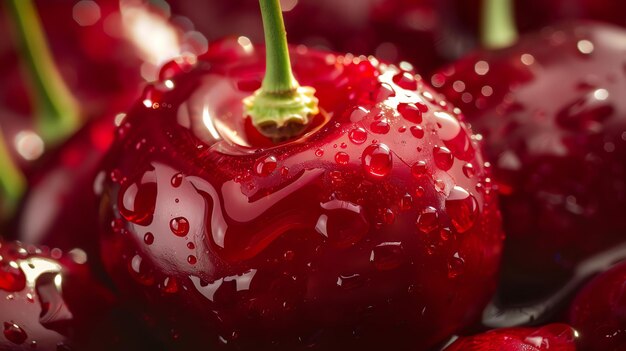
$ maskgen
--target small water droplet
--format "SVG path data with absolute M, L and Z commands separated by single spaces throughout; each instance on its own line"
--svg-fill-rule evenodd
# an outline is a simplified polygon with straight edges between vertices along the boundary
M 427 234 L 439 228 L 439 223 L 438 214 L 437 210 L 433 207 L 429 206 L 422 210 L 417 219 L 416 224 L 418 229 L 422 232 Z
M 466 232 L 473 227 L 479 214 L 479 208 L 478 203 L 474 196 L 469 193 L 464 189 L 458 186 L 454 186 L 445 202 L 446 207 L 446 211 L 450 217 L 453 225 L 457 232 L 462 233 Z
M 170 277 L 166 277 L 163 282 L 161 290 L 166 293 L 171 294 L 177 293 L 179 289 L 179 285 L 177 280 L 175 279 L 177 278 Z
M 411 168 L 411 172 L 414 177 L 418 179 L 423 176 L 427 174 L 427 165 L 425 161 L 419 161 L 415 163 L 414 163 Z
M 394 223 L 395 221 L 395 214 L 393 210 L 389 208 L 387 208 L 383 210 L 382 215 L 383 222 L 389 225 Z
M 256 174 L 264 177 L 269 175 L 276 169 L 277 165 L 277 160 L 275 156 L 271 155 L 260 159 L 256 161 L 254 167 Z
M 21 327 L 14 323 L 10 322 L 4 322 L 4 330 L 3 332 L 6 339 L 15 344 L 19 345 L 24 343 L 28 337 L 25 331 Z
M 157 192 L 156 175 L 153 169 L 152 171 L 145 172 L 139 180 L 135 182 L 129 182 L 120 189 L 118 197 L 118 203 L 119 213 L 128 221 L 139 225 L 146 226 L 152 223 L 154 211 L 156 204 Z
M 140 255 L 136 254 L 132 258 L 128 263 L 128 268 L 129 272 L 134 279 L 141 284 L 147 286 L 154 284 L 154 280 L 153 271 L 151 267 Z
M 473 165 L 470 163 L 466 163 L 463 167 L 463 171 L 464 175 L 468 178 L 470 178 L 474 177 L 475 173 L 475 171 Z
M 402 211 L 407 211 L 411 209 L 413 205 L 413 199 L 411 195 L 407 193 L 400 199 L 400 203 L 399 206 Z
M 388 122 L 386 120 L 382 119 L 383 120 L 376 121 L 371 124 L 370 127 L 373 133 L 380 134 L 387 134 L 390 130 L 390 126 Z
M 422 103 L 400 103 L 397 108 L 402 117 L 408 121 L 414 123 L 418 124 L 422 123 L 423 117 L 423 113 L 428 111 L 428 107 Z
M 152 233 L 148 232 L 144 235 L 144 240 L 145 244 L 150 245 L 154 242 L 154 235 Z
M 188 220 L 184 217 L 175 217 L 177 218 L 173 218 L 170 222 L 170 228 L 172 232 L 176 235 L 180 237 L 183 237 L 187 235 L 189 231 L 189 224 Z
M 352 129 L 349 133 L 349 139 L 355 144 L 359 145 L 365 143 L 367 140 L 367 134 L 366 130 L 360 127 L 356 127 L 358 128 Z
M 464 261 L 460 256 L 458 252 L 456 252 L 448 261 L 448 277 L 452 279 L 456 278 L 464 272 L 464 266 L 465 262 Z
M 343 165 L 347 165 L 350 159 L 350 158 L 348 154 L 344 152 L 338 152 L 335 156 L 335 160 L 338 164 Z
M 196 264 L 197 262 L 197 258 L 193 255 L 189 255 L 187 258 L 187 262 L 192 265 Z
M 362 166 L 367 174 L 375 178 L 384 178 L 391 172 L 393 165 L 393 161 L 391 152 L 388 146 L 384 144 L 372 144 L 365 149 L 362 155 Z
M 179 172 L 180 173 L 176 173 L 171 179 L 171 185 L 176 188 L 180 186 L 182 183 L 183 178 L 183 174 Z
M 415 188 L 415 195 L 416 197 L 420 197 L 424 196 L 425 192 L 425 189 L 423 187 L 419 186 Z
M 402 88 L 408 90 L 417 90 L 417 82 L 414 76 L 408 72 L 401 72 L 397 74 L 392 78 L 393 82 Z
M 410 129 L 411 134 L 416 138 L 420 139 L 424 137 L 425 133 L 422 127 L 420 126 L 411 126 Z
M 324 151 L 322 149 L 318 149 L 315 151 L 315 155 L 318 157 L 322 157 L 324 155 Z
M 193 250 L 195 249 L 195 244 L 192 242 L 188 242 L 186 246 L 187 246 L 188 249 Z
M 0 289 L 9 292 L 14 292 L 21 291 L 25 286 L 26 282 L 26 278 L 22 270 L 16 265 L 12 262 L 2 262 L 0 265 Z
M 449 149 L 445 147 L 436 146 L 433 150 L 433 156 L 436 164 L 438 168 L 444 171 L 451 169 L 454 162 L 454 157 Z

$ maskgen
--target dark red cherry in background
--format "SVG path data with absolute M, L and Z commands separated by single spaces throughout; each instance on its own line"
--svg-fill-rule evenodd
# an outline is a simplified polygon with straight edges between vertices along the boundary
M 494 290 L 502 238 L 496 199 L 478 146 L 451 106 L 415 75 L 364 57 L 345 56 L 299 48 L 291 51 L 294 73 L 301 84 L 314 87 L 322 110 L 302 136 L 277 145 L 259 134 L 243 114 L 242 99 L 259 88 L 264 72 L 264 51 L 233 41 L 211 47 L 216 51 L 230 49 L 227 60 L 211 50 L 192 72 L 172 77 L 166 74 L 129 113 L 107 158 L 102 187 L 102 257 L 109 274 L 137 309 L 149 312 L 160 336 L 174 349 L 202 345 L 231 349 L 306 349 L 375 348 L 426 349 L 475 321 Z
M 380 59 L 391 62 L 408 61 L 424 73 L 429 73 L 442 64 L 458 57 L 467 49 L 469 40 L 457 23 L 457 14 L 449 1 L 423 0 L 372 0 L 350 1 L 314 0 L 282 0 L 283 11 L 288 14 L 285 19 L 289 39 L 291 44 L 303 44 L 311 47 L 351 53 L 358 55 L 374 55 Z M 258 15 L 259 8 L 258 1 L 243 0 L 221 1 L 204 1 L 174 0 L 169 1 L 174 12 L 188 16 L 211 41 L 229 35 L 246 36 L 255 43 L 262 43 L 261 19 Z
M 534 328 L 509 328 L 492 330 L 481 334 L 469 337 L 462 337 L 443 350 L 445 351 L 555 351 L 577 351 L 578 332 L 568 325 L 562 324 L 551 324 L 545 326 Z
M 88 258 L 82 250 L 73 250 L 65 254 L 60 250 L 23 244 L 19 242 L 0 241 L 0 331 L 0 350 L 49 350 L 53 351 L 74 349 L 83 350 L 135 350 L 144 347 L 154 347 L 142 333 L 142 329 L 121 309 L 111 291 L 95 279 L 85 263 Z
M 621 263 L 589 282 L 578 294 L 573 302 L 569 312 L 569 321 L 581 334 L 582 350 L 622 350 L 626 348 L 626 298 L 624 287 L 626 280 L 626 263 Z
M 626 221 L 621 210 L 626 204 L 626 105 L 622 97 L 626 92 L 624 64 L 626 32 L 614 26 L 582 22 L 549 27 L 538 33 L 522 37 L 513 47 L 499 50 L 476 52 L 434 75 L 432 81 L 461 109 L 475 130 L 483 135 L 486 151 L 492 162 L 498 190 L 500 194 L 507 242 L 502 276 L 506 295 L 520 297 L 537 296 L 562 283 L 580 260 L 625 239 Z

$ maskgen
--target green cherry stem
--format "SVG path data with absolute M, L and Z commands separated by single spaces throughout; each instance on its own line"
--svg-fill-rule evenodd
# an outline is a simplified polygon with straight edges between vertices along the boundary
M 481 41 L 484 48 L 491 49 L 498 49 L 505 48 L 517 42 L 518 34 L 515 22 L 514 9 L 514 5 L 512 0 L 483 0 L 481 27 Z
M 4 139 L 2 131 L 0 127 L 0 219 L 5 219 L 12 215 L 16 208 L 26 188 L 26 181 L 23 175 L 12 159 Z
M 12 15 L 16 37 L 20 45 L 21 55 L 31 82 L 31 92 L 35 107 L 37 130 L 44 141 L 48 145 L 54 145 L 64 140 L 76 131 L 80 125 L 79 111 L 78 104 L 63 80 L 55 64 L 46 40 L 38 14 L 32 0 L 5 0 Z
M 251 117 L 253 125 L 264 135 L 277 141 L 287 139 L 297 135 L 303 130 L 310 121 L 311 117 L 319 113 L 318 100 L 314 95 L 316 91 L 311 87 L 301 87 L 293 75 L 290 60 L 286 34 L 279 0 L 259 0 L 263 20 L 266 49 L 266 72 L 261 88 L 251 96 L 244 100 L 245 112 Z

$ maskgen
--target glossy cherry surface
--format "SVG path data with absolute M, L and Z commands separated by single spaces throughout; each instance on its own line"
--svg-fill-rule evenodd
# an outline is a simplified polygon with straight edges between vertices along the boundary
M 581 259 L 623 240 L 626 229 L 626 218 L 620 213 L 626 202 L 626 104 L 621 97 L 626 93 L 624 62 L 626 32 L 616 27 L 590 23 L 572 23 L 543 29 L 540 33 L 523 37 L 511 48 L 493 51 L 479 51 L 434 75 L 432 80 L 461 109 L 475 130 L 483 135 L 486 151 L 493 165 L 498 190 L 500 194 L 507 242 L 505 252 L 503 278 L 510 295 L 537 295 L 559 285 Z
M 574 300 L 570 309 L 570 323 L 581 332 L 581 342 L 584 350 L 601 350 L 614 351 L 626 349 L 626 297 L 624 289 L 624 282 L 626 282 L 626 263 L 622 263 L 590 281 L 578 294 Z
M 519 328 L 499 329 L 493 330 L 477 335 L 469 337 L 462 337 L 446 348 L 444 351 L 549 351 L 577 351 L 576 345 L 578 334 L 574 329 L 567 325 L 563 324 L 552 324 L 537 328 Z
M 102 258 L 111 277 L 139 309 L 147 310 L 160 334 L 174 349 L 209 344 L 227 349 L 322 349 L 395 347 L 399 349 L 432 346 L 457 330 L 475 321 L 494 290 L 502 238 L 498 208 L 477 143 L 446 102 L 412 74 L 362 57 L 342 56 L 299 48 L 292 50 L 294 73 L 301 84 L 316 88 L 322 111 L 303 136 L 277 145 L 261 136 L 242 115 L 242 99 L 258 88 L 264 73 L 264 51 L 229 41 L 213 45 L 192 71 L 185 63 L 165 65 L 161 82 L 151 86 L 117 131 L 118 136 L 102 174 Z

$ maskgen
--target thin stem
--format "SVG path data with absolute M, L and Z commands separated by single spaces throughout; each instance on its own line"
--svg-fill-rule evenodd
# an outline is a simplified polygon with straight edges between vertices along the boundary
M 22 58 L 25 64 L 31 80 L 31 90 L 36 107 L 36 121 L 39 134 L 47 144 L 54 144 L 62 141 L 75 132 L 80 125 L 78 104 L 63 80 L 55 64 L 44 34 L 36 9 L 31 0 L 5 0 L 13 16 L 15 31 L 20 47 Z
M 481 25 L 481 39 L 483 47 L 490 49 L 500 49 L 513 45 L 517 40 L 518 34 L 515 22 L 514 9 L 514 5 L 512 0 L 483 0 L 482 18 Z
M 259 0 L 263 20 L 266 45 L 266 71 L 261 88 L 253 95 L 244 100 L 245 110 L 252 120 L 253 125 L 263 134 L 277 141 L 287 139 L 301 133 L 310 121 L 310 117 L 319 112 L 318 103 L 314 89 L 310 87 L 301 87 L 293 75 L 290 60 L 286 34 L 279 0 Z
M 26 188 L 26 180 L 21 172 L 14 162 L 8 150 L 7 146 L 3 137 L 2 131 L 0 128 L 0 217 L 8 217 L 14 212 Z

